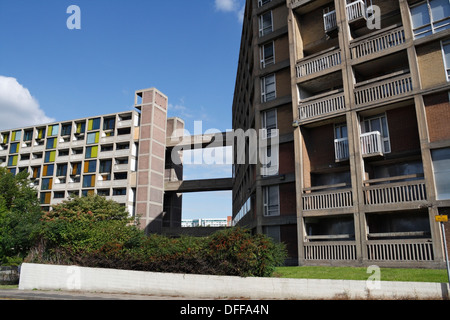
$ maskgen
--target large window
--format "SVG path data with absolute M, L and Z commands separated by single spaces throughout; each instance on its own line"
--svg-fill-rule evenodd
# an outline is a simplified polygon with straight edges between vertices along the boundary
M 421 38 L 438 32 L 450 28 L 450 0 L 427 0 L 411 7 L 411 15 L 413 27 L 413 31 L 416 38 Z
M 435 180 L 436 190 L 436 194 L 437 200 L 443 200 L 450 199 L 450 148 L 445 148 L 441 149 L 431 150 Z
M 264 36 L 272 32 L 273 31 L 272 22 L 272 12 L 270 11 L 266 13 L 261 15 L 259 18 L 259 31 L 260 37 Z
M 267 102 L 275 99 L 276 97 L 276 89 L 275 74 L 273 74 L 262 78 L 261 83 L 261 89 L 262 103 Z
M 273 41 L 271 42 L 266 44 L 262 46 L 261 46 L 260 50 L 261 64 L 261 68 L 264 68 L 275 63 L 275 54 L 274 43 Z
M 263 138 L 269 138 L 277 135 L 277 113 L 276 109 L 271 109 L 273 110 L 266 111 L 262 113 L 262 120 Z
M 442 41 L 442 48 L 444 59 L 444 63 L 447 79 L 447 81 L 450 81 L 450 39 L 448 40 Z
M 264 216 L 276 216 L 280 215 L 279 204 L 279 186 L 277 185 L 275 186 L 269 186 L 263 187 L 263 200 L 264 212 Z
M 265 148 L 263 148 L 264 156 L 264 162 L 262 166 L 261 173 L 264 176 L 269 176 L 278 175 L 279 169 L 279 146 L 277 145 L 270 145 Z

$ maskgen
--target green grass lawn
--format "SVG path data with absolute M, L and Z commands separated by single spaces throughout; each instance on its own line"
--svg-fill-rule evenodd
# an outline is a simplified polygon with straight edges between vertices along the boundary
M 328 279 L 351 280 L 367 280 L 373 273 L 367 273 L 367 268 L 345 267 L 336 267 L 305 266 L 301 267 L 281 267 L 277 268 L 272 277 L 304 279 Z M 424 282 L 436 282 L 443 283 L 448 282 L 447 273 L 445 269 L 408 269 L 386 268 L 380 268 L 381 281 L 401 281 Z

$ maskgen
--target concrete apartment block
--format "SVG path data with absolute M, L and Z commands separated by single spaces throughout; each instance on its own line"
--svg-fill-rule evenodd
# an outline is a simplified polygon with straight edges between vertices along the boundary
M 450 79 L 450 3 L 433 0 L 371 0 L 247 0 L 233 106 L 233 129 L 278 129 L 280 144 L 278 150 L 277 175 L 267 177 L 262 175 L 260 166 L 248 164 L 235 165 L 235 182 L 233 192 L 233 220 L 235 224 L 249 227 L 256 232 L 263 232 L 287 244 L 291 262 L 306 265 L 330 264 L 359 266 L 372 264 L 400 267 L 442 267 L 444 256 L 441 231 L 434 216 L 450 212 L 450 132 L 448 128 Z
M 137 91 L 135 98 L 135 109 L 117 113 L 0 131 L 0 164 L 14 174 L 24 171 L 28 171 L 32 182 L 38 191 L 43 210 L 50 210 L 52 205 L 58 204 L 72 196 L 81 196 L 95 193 L 116 201 L 126 206 L 131 216 L 139 217 L 141 227 L 150 232 L 158 232 L 162 229 L 164 213 L 166 215 L 166 225 L 181 226 L 181 195 L 171 200 L 172 193 L 166 196 L 174 203 L 164 208 L 164 191 L 165 175 L 169 175 L 173 169 L 170 157 L 166 158 L 166 138 L 178 133 L 174 129 L 184 129 L 184 123 L 181 119 L 175 118 L 167 119 L 168 98 L 155 88 Z M 182 165 L 177 165 L 177 175 L 172 175 L 172 180 L 182 179 Z

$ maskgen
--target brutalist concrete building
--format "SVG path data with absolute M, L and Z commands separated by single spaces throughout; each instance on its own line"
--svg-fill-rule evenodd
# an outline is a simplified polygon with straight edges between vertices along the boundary
M 0 164 L 13 173 L 24 171 L 29 172 L 31 181 L 38 191 L 42 207 L 45 211 L 72 196 L 82 196 L 94 193 L 114 200 L 126 206 L 132 216 L 139 217 L 140 225 L 149 232 L 160 231 L 163 226 L 181 226 L 181 196 L 175 188 L 170 192 L 164 191 L 165 181 L 175 181 L 182 178 L 182 164 L 173 165 L 169 155 L 166 162 L 166 139 L 184 128 L 184 122 L 178 118 L 167 119 L 168 98 L 155 88 L 136 91 L 135 109 L 118 113 L 8 130 L 0 131 Z
M 233 215 L 235 223 L 269 235 L 287 244 L 291 262 L 306 265 L 328 264 L 359 266 L 363 265 L 431 267 L 443 267 L 444 255 L 441 230 L 434 217 L 450 211 L 450 34 L 450 4 L 448 0 L 409 1 L 405 0 L 334 0 L 247 0 L 233 107 L 233 129 L 278 130 L 279 147 L 271 150 L 276 175 L 264 176 L 261 165 L 241 164 L 234 166 Z

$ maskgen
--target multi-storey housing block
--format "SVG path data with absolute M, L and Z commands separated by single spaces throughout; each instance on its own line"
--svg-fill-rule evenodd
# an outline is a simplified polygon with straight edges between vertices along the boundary
M 272 199 L 280 208 L 294 202 L 297 233 L 275 234 L 279 240 L 297 244 L 299 264 L 325 264 L 415 266 L 437 267 L 443 265 L 443 247 L 440 230 L 434 216 L 450 212 L 450 130 L 447 124 L 450 119 L 449 93 L 450 89 L 450 4 L 448 0 L 409 1 L 317 0 L 255 1 L 248 0 L 245 18 L 233 113 L 234 127 L 251 126 L 257 128 L 272 123 L 266 113 L 274 107 L 279 116 L 283 97 L 290 99 L 292 108 L 286 119 L 275 118 L 276 128 L 289 135 L 288 149 L 283 148 L 284 139 L 279 143 L 279 175 L 269 178 L 278 182 L 278 195 Z M 283 231 L 282 210 L 271 216 L 257 202 L 272 204 L 270 194 L 264 198 L 265 177 L 258 175 L 258 168 L 245 175 L 245 166 L 236 167 L 236 181 L 234 197 L 234 216 L 245 216 L 239 222 L 262 230 L 269 225 Z M 262 193 L 253 192 L 255 200 L 247 207 L 242 194 L 260 187 Z M 289 68 L 291 81 L 287 90 L 282 68 Z M 281 45 L 285 25 L 288 29 L 289 43 Z M 293 175 L 282 172 L 282 159 L 288 166 Z M 267 93 L 278 99 L 267 101 Z M 264 65 L 268 56 L 271 66 Z M 239 210 L 243 204 L 246 214 Z
M 167 119 L 167 97 L 154 88 L 135 92 L 135 109 L 117 113 L 8 130 L 0 130 L 0 164 L 14 174 L 24 171 L 28 172 L 32 183 L 37 189 L 43 210 L 50 210 L 51 206 L 62 202 L 73 196 L 81 196 L 92 194 L 104 196 L 126 206 L 130 214 L 138 218 L 142 227 L 149 231 L 159 231 L 164 226 L 181 226 L 181 196 L 175 192 L 165 192 L 164 187 L 165 180 L 182 180 L 182 165 L 174 166 L 169 155 L 166 159 L 166 139 L 171 137 L 176 130 L 184 128 L 184 122 L 177 118 Z

